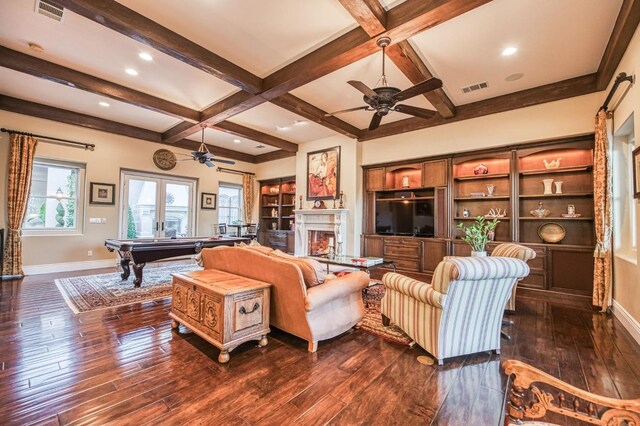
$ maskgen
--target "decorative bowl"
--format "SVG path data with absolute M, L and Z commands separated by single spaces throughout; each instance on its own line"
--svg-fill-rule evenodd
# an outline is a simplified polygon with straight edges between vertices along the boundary
M 561 241 L 565 237 L 566 233 L 564 228 L 560 224 L 556 223 L 546 223 L 539 227 L 538 232 L 539 237 L 545 242 L 550 243 L 557 243 Z
M 543 218 L 549 216 L 551 212 L 550 210 L 542 208 L 537 208 L 539 209 L 531 210 L 530 209 L 530 214 L 535 217 L 539 218 Z

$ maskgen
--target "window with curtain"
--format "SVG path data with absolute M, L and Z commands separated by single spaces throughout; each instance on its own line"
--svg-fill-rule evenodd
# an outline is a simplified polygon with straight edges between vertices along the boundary
M 632 153 L 636 146 L 633 130 L 633 119 L 632 117 L 620 127 L 614 138 L 613 151 L 613 198 L 612 196 L 615 223 L 614 230 L 615 236 L 614 241 L 616 253 L 620 255 L 635 258 L 634 253 L 637 249 L 637 204 L 633 194 L 633 174 Z
M 49 160 L 35 159 L 33 167 L 32 179 L 28 202 L 22 229 L 27 233 L 43 231 L 59 233 L 82 231 L 84 166 L 73 163 Z
M 232 224 L 243 219 L 242 212 L 242 187 L 238 185 L 220 182 L 219 186 L 218 197 L 218 222 L 221 223 Z

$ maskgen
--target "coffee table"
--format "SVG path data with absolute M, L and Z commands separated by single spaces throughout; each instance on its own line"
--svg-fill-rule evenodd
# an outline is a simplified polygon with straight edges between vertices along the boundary
M 308 256 L 307 258 L 313 259 L 319 262 L 327 265 L 327 273 L 330 273 L 330 266 L 333 265 L 355 268 L 369 273 L 371 269 L 375 269 L 381 267 L 388 267 L 392 268 L 395 273 L 396 267 L 393 261 L 389 260 L 385 260 L 381 263 L 376 264 L 367 266 L 359 264 L 353 262 L 354 259 L 359 259 L 358 257 L 350 256 L 344 255 L 346 256 L 336 256 L 332 259 L 330 259 L 326 256 Z

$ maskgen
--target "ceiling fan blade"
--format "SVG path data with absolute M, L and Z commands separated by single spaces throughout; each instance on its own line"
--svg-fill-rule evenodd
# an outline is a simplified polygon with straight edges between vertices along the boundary
M 433 118 L 437 113 L 436 111 L 426 109 L 407 105 L 400 104 L 395 106 L 394 110 L 398 112 L 407 114 L 415 116 L 422 118 L 429 119 Z
M 343 113 L 355 111 L 360 110 L 366 110 L 370 108 L 367 106 L 362 106 L 360 107 L 356 107 L 343 110 L 337 111 L 330 113 L 325 113 L 324 115 L 325 117 L 332 116 Z
M 395 101 L 400 101 L 405 100 L 424 93 L 430 91 L 437 89 L 442 87 L 442 81 L 436 78 L 430 78 L 398 93 L 394 97 Z
M 372 99 L 374 99 L 378 96 L 377 93 L 363 83 L 359 81 L 353 80 L 349 80 L 348 83 L 349 84 L 361 92 L 366 96 Z
M 375 113 L 372 118 L 372 119 L 368 128 L 368 130 L 373 130 L 379 127 L 380 124 L 382 119 L 382 116 L 376 113 Z
M 204 162 L 205 165 L 207 165 L 207 167 L 213 167 L 215 166 L 213 162 L 212 164 L 212 162 L 207 160 L 207 161 Z
M 235 164 L 235 161 L 221 159 L 219 158 L 214 158 L 213 161 L 215 161 L 219 163 L 221 163 L 233 165 Z

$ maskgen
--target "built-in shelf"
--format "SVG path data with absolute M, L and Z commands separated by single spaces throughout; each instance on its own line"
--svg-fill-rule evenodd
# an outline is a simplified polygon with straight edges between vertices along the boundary
M 495 173 L 493 174 L 469 175 L 470 176 L 460 176 L 453 178 L 456 180 L 474 180 L 483 179 L 502 178 L 509 177 L 509 173 Z
M 552 217 L 548 216 L 550 217 L 537 218 L 539 217 L 520 217 L 520 220 L 543 221 L 559 221 L 557 220 L 566 221 L 593 221 L 594 219 L 595 218 L 585 217 Z
M 554 173 L 561 173 L 576 172 L 589 171 L 592 169 L 592 165 L 585 165 L 581 166 L 560 167 L 553 169 L 544 169 L 526 170 L 520 171 L 520 175 L 534 175 Z
M 464 197 L 457 197 L 453 199 L 456 201 L 482 201 L 503 200 L 509 200 L 511 196 L 496 196 L 474 197 L 470 196 Z
M 283 204 L 282 207 L 293 207 L 296 205 L 292 204 Z
M 261 218 L 266 219 L 278 219 L 278 217 L 276 216 L 264 216 Z
M 571 193 L 549 194 L 523 194 L 518 197 L 523 198 L 559 198 L 566 197 L 564 198 L 581 197 L 593 197 L 593 192 L 581 192 L 579 193 Z
M 295 191 L 283 191 L 282 194 L 293 195 L 295 195 Z
M 381 202 L 385 201 L 400 201 L 421 200 L 429 200 L 434 199 L 433 195 L 428 197 L 416 197 L 396 198 L 379 198 L 376 200 Z
M 474 217 L 454 217 L 455 220 L 475 220 L 477 216 L 472 216 Z M 510 220 L 510 217 L 497 217 L 494 219 L 498 219 L 500 221 L 506 221 Z M 485 217 L 486 220 L 493 220 L 494 218 L 495 217 Z
M 277 207 L 280 205 L 276 204 L 266 204 L 262 206 L 263 208 L 270 207 Z

